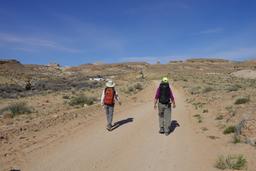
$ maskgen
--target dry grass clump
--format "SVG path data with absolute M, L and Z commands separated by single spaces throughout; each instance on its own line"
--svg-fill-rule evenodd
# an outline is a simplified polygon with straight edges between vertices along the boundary
M 220 114 L 221 115 L 219 115 L 214 119 L 216 120 L 220 120 L 224 119 L 224 116 Z
M 197 86 L 193 87 L 188 90 L 190 94 L 194 95 L 203 93 L 207 93 L 215 90 L 213 87 L 209 86 L 201 87 L 203 86 Z
M 233 85 L 229 85 L 225 87 L 225 90 L 228 92 L 234 91 L 238 91 L 241 87 L 240 85 L 236 84 L 231 84 Z
M 28 114 L 32 112 L 33 110 L 28 106 L 27 105 L 25 102 L 17 102 L 12 104 L 11 104 L 5 108 L 0 111 L 0 114 L 6 111 L 10 111 L 11 112 L 11 116 L 14 117 L 21 114 Z
M 235 126 L 229 126 L 226 128 L 225 129 L 223 132 L 223 134 L 228 134 L 236 132 L 235 131 Z
M 214 88 L 209 86 L 208 86 L 206 88 L 205 86 L 202 90 L 201 89 L 202 93 L 207 93 L 214 90 Z
M 200 94 L 201 92 L 201 87 L 199 86 L 195 86 L 197 87 L 193 87 L 188 90 L 190 93 L 190 94 L 195 95 L 196 94 Z
M 234 144 L 241 143 L 241 139 L 240 136 L 234 135 L 233 138 L 233 142 Z
M 199 102 L 195 102 L 191 104 L 195 107 L 196 111 L 197 109 L 201 109 L 205 104 L 206 103 Z
M 136 93 L 137 92 L 143 90 L 143 86 L 142 83 L 138 83 L 140 82 L 136 83 L 126 87 L 127 88 L 121 88 L 120 90 L 125 93 L 128 94 Z
M 70 96 L 66 95 L 63 95 L 62 98 L 65 99 L 70 99 Z
M 195 118 L 197 118 L 198 123 L 202 123 L 202 116 L 199 114 L 194 115 Z
M 222 156 L 221 155 L 218 159 L 215 164 L 215 167 L 222 170 L 228 169 L 241 170 L 246 168 L 247 166 L 247 162 L 246 158 L 242 155 L 229 155 L 226 157 Z
M 135 83 L 134 86 L 135 89 L 138 90 L 142 90 L 143 89 L 143 85 L 140 83 Z
M 234 104 L 238 105 L 239 104 L 244 104 L 250 101 L 249 97 L 245 97 L 241 96 L 242 97 L 238 97 L 235 101 Z
M 94 103 L 97 99 L 94 97 L 89 97 L 82 94 L 80 94 L 80 95 L 72 97 L 71 98 L 69 102 L 68 103 L 69 105 L 74 106 L 84 106 L 86 103 L 86 105 L 90 105 L 94 104 Z

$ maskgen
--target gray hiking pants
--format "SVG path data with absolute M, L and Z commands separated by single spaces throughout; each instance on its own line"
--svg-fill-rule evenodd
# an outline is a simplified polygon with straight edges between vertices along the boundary
M 113 115 L 114 110 L 114 106 L 106 105 L 104 107 L 106 112 L 107 122 L 107 126 L 111 126 L 112 125 Z
M 164 128 L 165 133 L 166 132 L 169 132 L 170 131 L 169 129 L 171 122 L 171 104 L 164 104 L 158 103 L 159 117 L 159 123 L 160 129 L 163 128 Z

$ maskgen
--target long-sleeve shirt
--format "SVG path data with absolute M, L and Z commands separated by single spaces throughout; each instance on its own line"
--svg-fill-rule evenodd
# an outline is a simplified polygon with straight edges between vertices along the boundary
M 104 105 L 105 91 L 105 89 L 104 89 L 101 96 L 101 104 Z M 120 101 L 120 97 L 119 97 L 117 92 L 115 89 L 114 103 L 116 101 Z
M 168 95 L 172 102 L 176 101 L 175 100 L 171 89 L 169 86 L 169 90 Z M 160 98 L 160 88 L 159 86 L 156 92 L 155 98 L 156 100 Z

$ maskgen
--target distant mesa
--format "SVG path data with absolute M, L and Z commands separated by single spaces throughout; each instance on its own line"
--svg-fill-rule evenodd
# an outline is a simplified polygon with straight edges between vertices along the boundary
M 5 59 L 7 60 L 3 59 L 4 60 L 0 59 L 0 65 L 5 64 L 21 64 L 18 60 L 14 59 Z
M 46 66 L 51 67 L 59 68 L 60 66 L 60 64 L 56 63 L 50 63 Z
M 169 63 L 183 63 L 183 61 L 181 60 L 173 60 L 169 61 Z
M 93 64 L 95 65 L 103 65 L 104 63 L 100 61 L 98 61 Z
M 231 61 L 223 59 L 217 58 L 190 58 L 192 59 L 187 59 L 186 62 L 195 63 L 195 62 L 204 63 L 227 63 Z

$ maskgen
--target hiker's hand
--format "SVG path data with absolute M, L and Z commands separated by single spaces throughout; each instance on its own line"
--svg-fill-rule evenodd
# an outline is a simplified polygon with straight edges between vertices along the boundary
M 121 101 L 118 101 L 119 105 L 122 105 Z
M 174 108 L 176 108 L 176 104 L 174 102 L 173 107 Z
M 157 109 L 157 107 L 155 103 L 154 105 L 154 109 Z

